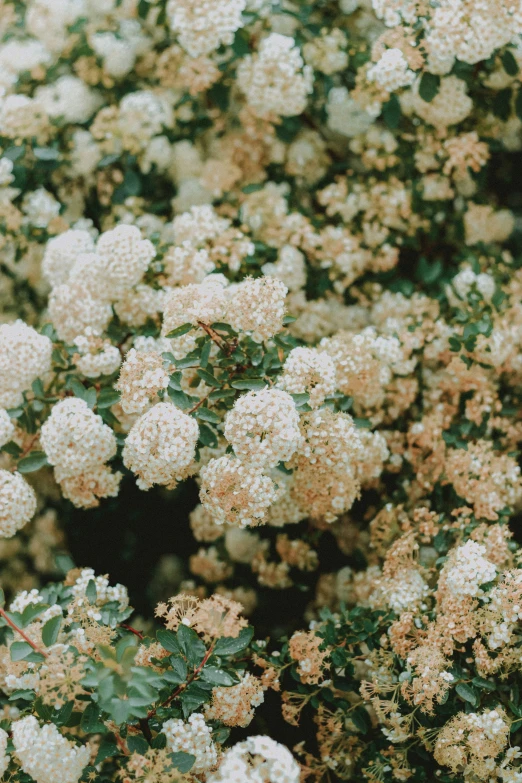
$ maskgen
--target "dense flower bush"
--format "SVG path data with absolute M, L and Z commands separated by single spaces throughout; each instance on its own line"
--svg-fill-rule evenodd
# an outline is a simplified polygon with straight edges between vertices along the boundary
M 0 778 L 11 783 L 250 783 L 444 781 L 521 783 L 522 479 L 518 446 L 522 440 L 522 3 L 511 0 L 0 0 Z M 109 561 L 111 578 L 94 566 Z

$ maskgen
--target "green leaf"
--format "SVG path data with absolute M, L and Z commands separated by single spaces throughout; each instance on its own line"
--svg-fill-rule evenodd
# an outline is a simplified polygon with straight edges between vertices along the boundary
M 510 49 L 506 49 L 501 58 L 502 64 L 504 69 L 509 76 L 516 76 L 519 71 L 519 67 L 517 61 L 514 56 Z
M 237 336 L 237 332 L 229 324 L 222 322 L 214 322 L 211 326 L 211 328 L 218 332 L 224 332 L 231 336 Z
M 176 390 L 169 386 L 167 390 L 168 396 L 176 406 L 182 409 L 186 409 L 191 407 L 192 403 L 188 395 L 181 391 Z
M 181 623 L 177 631 L 177 639 L 182 651 L 190 664 L 194 666 L 198 665 L 205 655 L 206 649 L 205 645 L 194 630 Z
M 179 360 L 175 359 L 175 366 L 180 370 L 197 365 L 197 359 L 189 355 L 189 356 Z
M 366 710 L 362 707 L 358 707 L 350 713 L 350 718 L 355 726 L 360 732 L 364 733 L 368 732 L 371 728 L 371 721 L 369 716 Z
M 10 441 L 2 447 L 1 450 L 6 453 L 15 458 L 18 458 L 22 452 L 22 450 L 14 441 Z
M 210 696 L 209 692 L 199 687 L 199 684 L 193 682 L 182 692 L 179 698 L 182 708 L 185 719 L 186 718 L 203 704 L 209 701 Z
M 6 148 L 3 153 L 3 156 L 14 162 L 20 158 L 25 154 L 25 145 L 16 145 Z
M 493 102 L 493 113 L 503 121 L 508 121 L 511 111 L 511 102 L 512 90 L 508 88 L 499 91 L 496 95 Z
M 57 713 L 53 718 L 54 723 L 59 726 L 63 726 L 67 725 L 72 715 L 74 706 L 74 701 L 70 701 L 65 704 L 59 709 Z
M 106 387 L 101 390 L 98 397 L 97 404 L 98 408 L 108 408 L 117 403 L 120 399 L 120 395 L 118 391 L 109 387 Z
M 55 557 L 55 564 L 58 571 L 64 575 L 73 568 L 76 566 L 70 555 L 63 553 L 58 553 Z
M 469 685 L 465 683 L 458 683 L 455 688 L 456 692 L 461 698 L 475 706 L 479 705 L 479 698 L 475 690 Z
M 145 20 L 150 10 L 151 6 L 148 0 L 139 0 L 137 9 L 139 17 Z
M 93 387 L 85 390 L 84 399 L 87 404 L 91 410 L 95 407 L 97 399 L 96 391 Z
M 156 635 L 157 639 L 163 648 L 170 652 L 179 654 L 181 650 L 180 646 L 178 642 L 176 634 L 172 631 L 164 629 L 160 629 L 162 630 L 158 630 Z
M 46 609 L 48 608 L 48 604 L 37 604 L 39 605 L 29 604 L 24 610 L 21 617 L 20 625 L 23 629 L 28 625 Z
M 198 369 L 196 372 L 199 377 L 209 386 L 214 387 L 219 385 L 217 379 L 208 371 L 204 369 Z
M 205 446 L 212 448 L 216 448 L 218 444 L 218 439 L 216 433 L 207 425 L 199 422 L 199 441 Z
M 114 204 L 118 204 L 122 203 L 130 196 L 136 196 L 140 194 L 142 187 L 141 177 L 137 172 L 131 169 L 127 169 L 124 174 L 124 179 L 122 184 L 114 191 L 112 200 Z
M 301 406 L 309 402 L 310 397 L 308 393 L 294 393 L 296 394 L 291 394 L 292 397 L 294 402 L 297 407 Z
M 9 697 L 9 701 L 12 702 L 19 700 L 29 701 L 33 701 L 35 697 L 35 692 L 31 690 L 27 689 L 21 689 L 11 693 Z
M 166 735 L 163 733 L 158 733 L 151 743 L 151 747 L 155 749 L 162 749 L 166 747 L 167 741 Z
M 68 361 L 63 355 L 59 348 L 54 348 L 52 352 L 52 360 L 58 367 L 65 368 L 68 366 Z
M 188 672 L 187 667 L 185 661 L 181 656 L 177 655 L 173 655 L 169 658 L 174 674 L 179 678 L 179 682 L 185 682 L 187 678 Z
M 62 622 L 62 616 L 58 615 L 47 621 L 43 627 L 42 632 L 42 640 L 46 647 L 49 647 L 56 643 Z
M 121 725 L 127 722 L 132 712 L 132 708 L 129 699 L 122 699 L 116 698 L 111 700 L 109 711 L 112 718 L 117 725 Z
M 472 684 L 482 689 L 490 691 L 495 691 L 497 687 L 496 683 L 481 677 L 477 676 L 472 679 Z
M 522 89 L 519 88 L 515 102 L 515 109 L 517 117 L 522 120 Z
M 382 116 L 384 121 L 388 128 L 393 130 L 397 128 L 400 122 L 401 114 L 400 104 L 396 95 L 392 95 L 387 103 L 385 103 L 382 108 Z
M 439 92 L 440 84 L 440 76 L 426 72 L 424 72 L 419 83 L 419 96 L 426 102 L 431 102 Z
M 74 377 L 70 377 L 68 381 L 67 386 L 73 393 L 77 397 L 81 399 L 85 399 L 86 388 L 78 379 Z
M 263 184 L 261 183 L 253 183 L 248 185 L 247 185 L 241 189 L 243 193 L 248 194 L 259 191 L 263 188 Z
M 98 765 L 106 759 L 119 754 L 120 752 L 117 745 L 113 742 L 109 740 L 103 740 L 100 745 L 95 761 L 95 765 Z
M 16 641 L 11 644 L 10 649 L 10 656 L 12 661 L 15 662 L 28 659 L 35 651 L 31 645 L 24 641 Z M 39 659 L 43 658 L 39 655 Z
M 214 412 L 205 407 L 201 407 L 194 412 L 196 417 L 205 421 L 208 421 L 215 424 L 219 424 L 221 422 L 221 418 Z
M 210 101 L 216 105 L 221 111 L 225 112 L 228 108 L 230 96 L 230 87 L 221 83 L 214 84 L 207 92 L 207 95 Z
M 19 461 L 17 465 L 17 468 L 20 473 L 29 473 L 34 472 L 49 464 L 45 452 L 41 451 L 35 451 L 30 454 Z
M 120 155 L 115 153 L 109 154 L 105 156 L 100 160 L 98 164 L 98 168 L 103 168 L 113 164 L 119 160 Z
M 237 637 L 223 637 L 217 641 L 214 651 L 215 655 L 227 656 L 234 655 L 243 650 L 249 645 L 254 633 L 253 628 L 243 628 Z
M 443 268 L 441 261 L 437 258 L 432 264 L 425 258 L 421 256 L 416 272 L 416 276 L 428 285 L 433 284 L 440 276 L 442 274 Z
M 166 335 L 167 338 L 174 338 L 179 337 L 190 332 L 194 328 L 192 324 L 186 323 L 178 327 L 173 330 Z
M 44 161 L 51 161 L 58 160 L 60 156 L 59 150 L 48 147 L 37 147 L 33 149 L 34 156 L 39 160 Z
M 183 751 L 178 751 L 170 754 L 170 758 L 172 759 L 173 765 L 179 772 L 184 773 L 188 773 L 193 766 L 197 758 L 193 755 Z
M 217 389 L 209 394 L 209 401 L 215 401 L 220 399 L 233 398 L 236 396 L 236 391 L 232 389 Z
M 215 666 L 205 666 L 202 671 L 202 679 L 207 682 L 215 686 L 230 686 L 234 684 L 234 680 L 231 675 Z
M 202 368 L 206 368 L 208 364 L 212 347 L 212 341 L 208 338 L 202 349 L 200 359 L 200 365 Z
M 241 58 L 245 56 L 250 53 L 250 37 L 248 32 L 240 28 L 236 33 L 232 45 L 232 49 L 235 55 Z
M 261 390 L 267 387 L 266 381 L 259 379 L 252 379 L 248 380 L 243 380 L 235 381 L 230 384 L 233 388 L 241 390 Z
M 34 704 L 34 710 L 40 718 L 47 722 L 51 720 L 53 713 L 53 708 L 43 703 L 39 697 Z
M 100 717 L 100 711 L 98 707 L 94 702 L 90 702 L 83 713 L 82 716 L 80 725 L 83 732 L 87 734 L 97 733 L 101 733 L 106 730 L 105 726 Z
M 85 592 L 86 596 L 88 600 L 91 605 L 95 604 L 97 599 L 97 590 L 95 582 L 91 579 L 88 583 Z
M 37 378 L 31 383 L 31 388 L 36 397 L 44 398 L 45 392 L 41 379 Z
M 229 727 L 224 726 L 220 726 L 213 731 L 212 734 L 214 741 L 220 744 L 224 744 L 229 737 L 231 732 Z
M 170 375 L 169 382 L 168 386 L 173 389 L 177 391 L 182 391 L 181 382 L 182 378 L 182 374 L 179 370 Z
M 141 755 L 145 754 L 149 748 L 149 744 L 144 737 L 133 735 L 128 735 L 127 740 L 127 745 L 131 753 L 137 753 Z

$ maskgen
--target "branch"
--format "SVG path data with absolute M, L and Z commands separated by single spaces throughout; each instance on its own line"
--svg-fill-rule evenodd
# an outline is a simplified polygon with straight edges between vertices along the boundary
M 201 407 L 208 399 L 210 395 L 215 389 L 215 387 L 212 387 L 209 393 L 204 397 L 192 408 L 188 411 L 187 410 L 187 415 L 193 413 Z
M 186 682 L 181 684 L 160 706 L 163 707 L 167 706 L 185 689 L 195 680 L 211 656 L 213 652 L 214 645 L 212 645 L 206 653 L 200 664 L 196 668 L 192 674 Z M 156 714 L 157 708 L 155 708 L 149 712 L 147 716 L 147 721 Z
M 42 657 L 47 657 L 47 653 L 39 648 L 9 617 L 3 608 L 0 608 L 0 615 L 12 629 L 20 635 L 35 651 L 44 656 Z
M 223 338 L 211 327 L 207 324 L 201 321 L 198 321 L 198 326 L 203 329 L 206 333 L 218 346 L 228 357 L 232 353 L 235 348 L 235 344 L 230 344 Z
M 132 626 L 125 624 L 120 624 L 120 627 L 125 629 L 129 631 L 135 635 L 140 639 L 144 639 L 144 635 L 140 632 L 132 627 Z

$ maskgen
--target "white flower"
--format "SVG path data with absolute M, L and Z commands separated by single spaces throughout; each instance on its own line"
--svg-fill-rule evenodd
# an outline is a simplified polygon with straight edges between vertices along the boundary
M 51 368 L 52 343 L 48 337 L 39 334 L 31 327 L 18 320 L 13 323 L 0 325 L 0 406 L 7 408 L 14 408 L 22 402 L 22 392 L 30 388 L 33 381 L 44 376 Z
M 313 72 L 310 66 L 305 65 L 299 49 L 293 38 L 277 33 L 272 33 L 262 40 L 257 54 L 253 56 L 247 55 L 240 63 L 237 74 L 237 82 L 240 89 L 245 95 L 249 105 L 261 116 L 273 113 L 280 116 L 293 116 L 301 114 L 305 109 L 308 95 L 312 92 L 313 80 Z
M 283 745 L 266 736 L 257 735 L 235 745 L 224 753 L 220 766 L 217 772 L 208 778 L 208 783 L 298 783 L 300 779 L 300 768 L 288 749 Z
M 302 437 L 299 430 L 299 417 L 292 397 L 285 391 L 269 388 L 258 391 L 252 391 L 239 397 L 236 401 L 233 409 L 226 414 L 224 434 L 227 440 L 232 444 L 235 454 L 244 462 L 257 467 L 274 467 L 280 462 L 284 462 L 290 459 L 302 442 Z
M 410 69 L 402 51 L 397 48 L 392 48 L 385 51 L 377 62 L 368 69 L 367 77 L 370 81 L 374 81 L 385 90 L 392 92 L 402 87 L 408 86 L 412 84 L 415 78 L 415 73 Z
M 195 450 L 199 435 L 198 422 L 168 402 L 162 402 L 155 405 L 135 422 L 127 437 L 123 452 L 124 465 L 138 475 L 137 483 L 143 489 L 147 489 L 154 484 L 171 485 L 187 475 L 187 471 L 194 458 Z
M 184 752 L 195 756 L 195 761 L 191 770 L 194 774 L 207 772 L 214 767 L 217 761 L 217 753 L 215 745 L 212 739 L 212 731 L 201 713 L 193 713 L 186 722 L 180 719 L 170 719 L 163 724 L 162 731 L 167 736 L 167 747 L 170 753 Z M 190 621 L 183 620 L 184 624 L 190 625 Z
M 60 480 L 81 474 L 108 461 L 115 455 L 117 446 L 114 433 L 103 421 L 101 417 L 93 412 L 84 400 L 74 397 L 69 397 L 57 403 L 53 408 L 51 414 L 42 427 L 41 432 L 41 443 L 49 461 L 56 469 L 56 478 Z
M 447 586 L 452 594 L 457 597 L 469 596 L 476 597 L 484 594 L 480 586 L 495 579 L 497 571 L 496 566 L 484 556 L 486 552 L 486 547 L 472 540 L 468 541 L 451 552 L 449 559 L 444 568 Z
M 2 408 L 0 408 L 0 449 L 13 438 L 12 437 L 15 431 L 15 428 L 7 412 Z
M 177 33 L 179 42 L 193 58 L 214 51 L 222 44 L 231 44 L 233 40 L 233 33 L 243 25 L 241 16 L 246 4 L 246 0 L 170 0 L 167 4 L 167 14 L 172 31 Z
M 40 727 L 37 720 L 34 716 L 28 716 L 12 723 L 12 731 L 16 757 L 20 762 L 23 770 L 38 783 L 77 783 L 85 767 L 89 762 L 91 752 L 88 745 L 78 746 L 63 737 L 54 724 L 47 724 Z
M 6 754 L 7 745 L 9 737 L 6 731 L 0 728 L 0 778 L 4 774 L 9 764 L 10 760 L 10 756 Z
M 238 331 L 252 332 L 252 338 L 257 342 L 261 342 L 277 334 L 283 327 L 283 321 L 285 314 L 285 301 L 288 290 L 280 280 L 272 277 L 263 277 L 255 279 L 248 278 L 229 289 L 229 302 L 227 310 L 227 321 Z
M 321 353 L 313 348 L 298 347 L 291 350 L 286 360 L 281 377 L 278 384 L 281 388 L 292 394 L 300 394 L 305 393 L 309 394 L 309 403 L 311 407 L 318 407 L 324 402 L 325 398 L 335 392 L 336 384 L 335 366 L 333 360 L 325 353 Z
M 217 459 L 212 459 L 200 470 L 201 482 L 200 499 L 203 506 L 217 525 L 230 524 L 244 527 L 258 524 L 264 521 L 268 509 L 277 497 L 277 489 L 271 478 L 262 474 L 258 468 L 244 464 L 236 458 L 226 455 Z

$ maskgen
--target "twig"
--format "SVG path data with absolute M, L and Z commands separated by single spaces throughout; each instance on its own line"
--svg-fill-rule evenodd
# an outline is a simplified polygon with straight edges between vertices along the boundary
M 143 718 L 139 720 L 139 724 L 141 729 L 144 736 L 150 744 L 152 740 L 152 733 L 150 727 L 148 723 L 148 719 Z
M 130 755 L 130 752 L 124 740 L 115 729 L 112 729 L 112 733 L 114 734 L 116 741 L 117 744 L 121 751 L 124 755 Z
M 135 635 L 140 639 L 144 639 L 144 635 L 140 632 L 132 627 L 132 626 L 125 624 L 120 624 L 120 628 L 121 627 L 131 632 Z
M 199 401 L 198 402 L 195 406 L 188 411 L 187 410 L 187 414 L 189 414 L 193 413 L 197 410 L 208 400 L 210 395 L 215 389 L 215 387 L 212 387 L 209 393 Z
M 21 459 L 27 455 L 31 450 L 34 444 L 37 440 L 39 436 L 39 435 L 38 431 L 30 440 L 28 445 L 24 447 L 24 448 L 18 458 L 19 459 Z
M 233 344 L 230 344 L 223 338 L 211 327 L 203 322 L 198 320 L 198 326 L 203 329 L 206 333 L 218 346 L 228 357 L 232 353 L 235 347 Z
M 200 663 L 186 682 L 181 684 L 160 706 L 163 707 L 167 706 L 185 689 L 195 680 L 213 653 L 213 646 L 211 646 Z M 147 721 L 155 715 L 157 711 L 157 708 L 155 708 L 149 712 L 147 716 Z
M 8 625 L 22 637 L 36 652 L 40 654 L 47 658 L 47 653 L 39 648 L 9 617 L 3 608 L 0 608 L 0 616 L 4 618 Z

